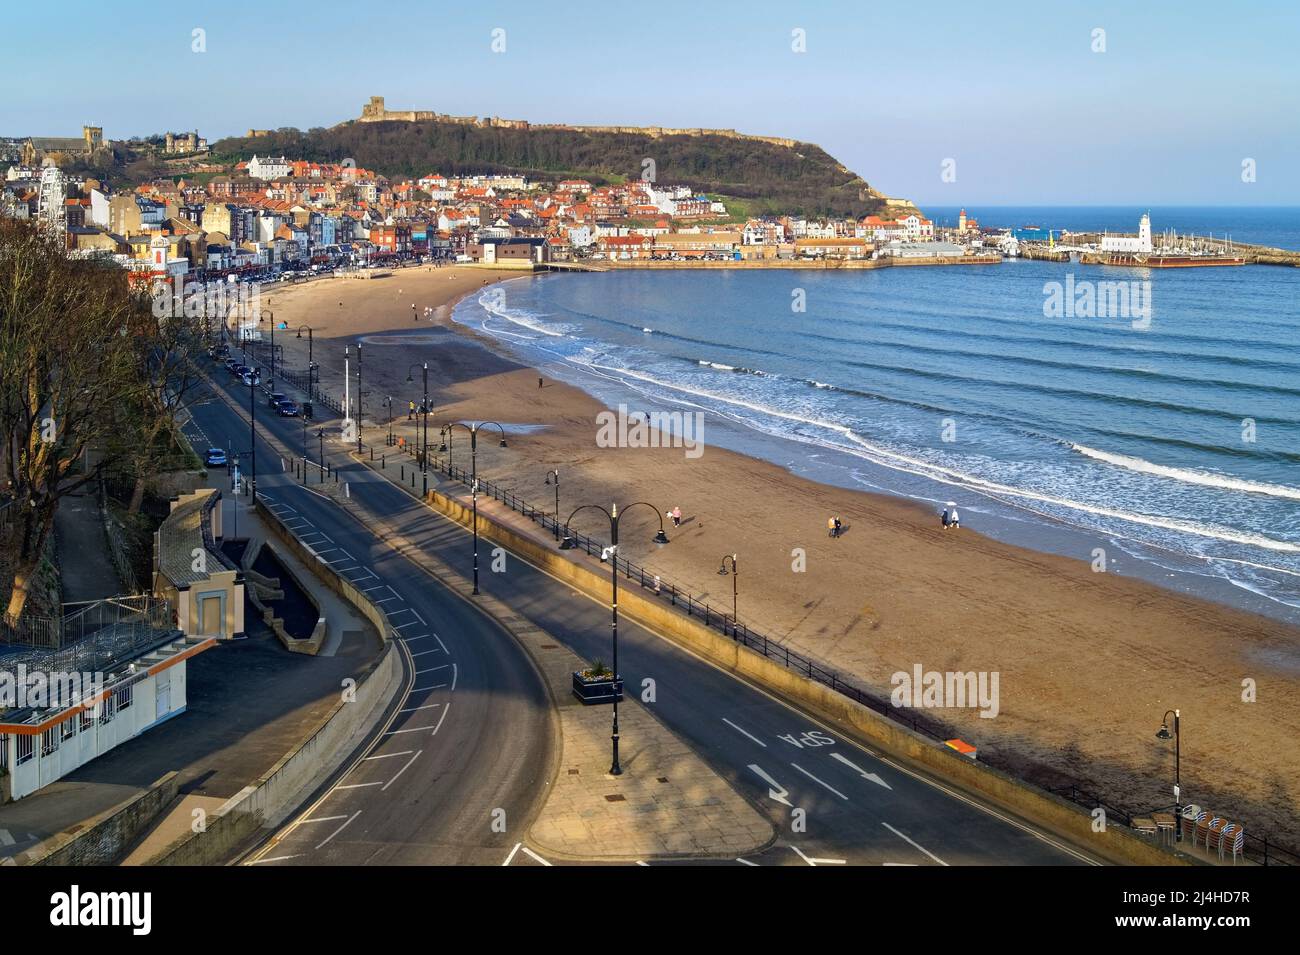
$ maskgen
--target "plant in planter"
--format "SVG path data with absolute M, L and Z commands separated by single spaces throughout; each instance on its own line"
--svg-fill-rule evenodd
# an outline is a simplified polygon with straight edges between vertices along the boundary
M 573 693 L 586 705 L 601 703 L 612 703 L 616 699 L 622 700 L 623 684 L 602 660 L 595 660 L 587 669 L 573 671 Z

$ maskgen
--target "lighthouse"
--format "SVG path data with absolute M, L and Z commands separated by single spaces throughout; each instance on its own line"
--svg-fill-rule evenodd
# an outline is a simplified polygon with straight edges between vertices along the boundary
M 963 207 L 959 213 L 957 230 L 963 234 L 967 228 L 967 215 L 965 210 Z
M 1145 213 L 1140 217 L 1138 237 L 1138 252 L 1143 253 L 1150 253 L 1153 249 L 1151 233 L 1151 225 L 1149 213 Z

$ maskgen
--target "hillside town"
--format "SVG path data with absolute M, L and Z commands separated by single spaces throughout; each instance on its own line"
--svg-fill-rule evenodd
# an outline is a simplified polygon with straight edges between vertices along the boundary
M 956 229 L 941 230 L 915 210 L 902 209 L 896 217 L 828 218 L 738 214 L 743 205 L 677 185 L 638 179 L 605 185 L 574 178 L 544 183 L 509 174 L 444 175 L 433 169 L 415 179 L 393 179 L 350 162 L 320 163 L 282 156 L 254 155 L 231 166 L 190 165 L 208 171 L 124 187 L 64 170 L 70 161 L 103 148 L 102 129 L 86 127 L 82 138 L 11 140 L 10 163 L 0 186 L 0 215 L 40 221 L 63 236 L 69 255 L 110 257 L 144 281 L 159 279 L 267 278 L 348 268 L 366 269 L 420 262 L 553 263 L 723 262 L 962 258 L 984 245 L 977 221 L 963 215 Z M 207 140 L 193 132 L 156 137 L 160 153 L 203 156 Z

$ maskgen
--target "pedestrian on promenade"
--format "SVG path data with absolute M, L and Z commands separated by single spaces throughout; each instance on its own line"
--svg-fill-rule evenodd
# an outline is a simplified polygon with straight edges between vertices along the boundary
M 415 404 L 413 400 L 408 402 L 408 421 L 413 420 L 415 412 Z

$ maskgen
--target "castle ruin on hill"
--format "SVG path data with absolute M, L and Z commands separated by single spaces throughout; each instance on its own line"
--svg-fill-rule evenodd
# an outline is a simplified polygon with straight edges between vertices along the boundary
M 550 130 L 560 130 L 577 132 L 645 135 L 654 138 L 669 136 L 683 136 L 696 137 L 713 136 L 737 140 L 756 141 L 789 148 L 798 144 L 794 139 L 743 134 L 731 129 L 685 128 L 618 126 L 590 126 L 563 124 L 534 124 L 524 120 L 503 119 L 496 117 L 455 116 L 424 110 L 388 110 L 383 96 L 372 96 L 367 104 L 363 106 L 358 122 L 364 123 L 383 122 L 412 122 L 427 121 L 465 125 L 487 128 Z

